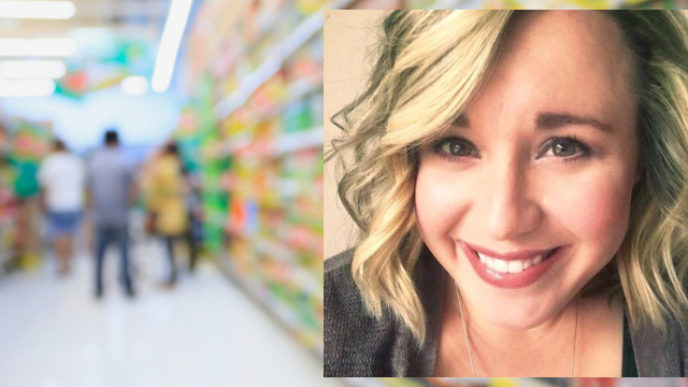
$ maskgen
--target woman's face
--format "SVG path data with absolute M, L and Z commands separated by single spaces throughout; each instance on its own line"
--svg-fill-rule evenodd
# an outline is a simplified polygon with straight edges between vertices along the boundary
M 636 100 L 632 91 L 633 72 L 630 52 L 623 40 L 621 31 L 610 17 L 597 12 L 545 12 L 523 15 L 507 35 L 500 58 L 487 82 L 451 128 L 438 140 L 422 148 L 416 184 L 416 214 L 421 235 L 433 254 L 456 281 L 471 312 L 503 327 L 526 328 L 537 326 L 560 311 L 592 277 L 611 260 L 619 248 L 627 230 L 632 190 L 637 174 L 637 142 L 635 132 Z

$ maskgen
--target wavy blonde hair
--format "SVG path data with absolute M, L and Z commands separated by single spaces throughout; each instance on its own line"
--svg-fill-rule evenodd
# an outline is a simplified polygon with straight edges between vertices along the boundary
M 424 309 L 414 286 L 413 275 L 423 244 L 416 226 L 414 195 L 419 147 L 435 138 L 457 117 L 485 81 L 498 58 L 501 40 L 519 12 L 505 11 L 411 11 L 393 11 L 383 18 L 378 60 L 372 71 L 367 88 L 359 97 L 332 117 L 332 122 L 344 131 L 343 136 L 331 142 L 326 160 L 337 158 L 340 175 L 338 192 L 344 206 L 359 228 L 359 239 L 352 261 L 352 275 L 369 312 L 378 319 L 386 306 L 411 330 L 421 346 L 427 329 Z M 672 318 L 686 324 L 688 305 L 685 286 L 688 273 L 688 21 L 679 11 L 607 11 L 620 27 L 633 54 L 635 69 L 635 87 L 639 102 L 637 129 L 641 152 L 642 176 L 634 188 L 629 229 L 615 260 L 616 270 L 605 271 L 604 288 L 622 290 L 633 329 L 646 322 L 665 330 L 665 319 Z

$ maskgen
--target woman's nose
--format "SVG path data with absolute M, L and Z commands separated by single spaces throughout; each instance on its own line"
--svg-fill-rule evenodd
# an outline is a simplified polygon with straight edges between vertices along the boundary
M 521 165 L 516 161 L 503 163 L 491 169 L 485 197 L 487 201 L 487 232 L 496 241 L 514 240 L 537 229 L 542 219 L 542 212 L 528 179 L 527 166 Z

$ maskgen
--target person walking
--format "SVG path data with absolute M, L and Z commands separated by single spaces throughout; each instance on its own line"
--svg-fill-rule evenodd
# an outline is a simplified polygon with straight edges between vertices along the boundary
M 62 140 L 56 139 L 53 146 L 53 152 L 44 159 L 40 166 L 38 173 L 38 178 L 41 188 L 42 207 L 47 215 L 54 252 L 58 262 L 58 272 L 62 275 L 67 275 L 70 270 L 70 261 L 74 251 L 74 236 L 78 226 L 82 210 L 85 178 L 85 167 L 81 159 L 68 151 Z
M 114 243 L 118 246 L 121 258 L 120 274 L 127 296 L 133 298 L 135 294 L 130 272 L 129 242 L 128 231 L 128 218 L 129 210 L 135 198 L 134 174 L 132 166 L 126 160 L 120 150 L 118 133 L 113 128 L 105 132 L 105 146 L 95 152 L 89 163 L 88 174 L 88 184 L 96 232 L 95 296 L 100 299 L 103 295 L 103 262 L 106 250 L 109 244 Z
M 179 154 L 179 149 L 175 142 L 171 142 L 165 145 L 160 155 L 154 159 L 151 167 L 148 196 L 149 200 L 149 209 L 153 215 L 155 233 L 163 238 L 166 246 L 169 263 L 169 276 L 162 286 L 171 287 L 177 282 L 177 271 L 175 262 L 174 245 L 177 240 L 186 239 L 189 245 L 190 261 L 190 267 L 194 266 L 196 255 L 195 246 L 189 233 L 189 220 L 186 200 L 188 191 Z

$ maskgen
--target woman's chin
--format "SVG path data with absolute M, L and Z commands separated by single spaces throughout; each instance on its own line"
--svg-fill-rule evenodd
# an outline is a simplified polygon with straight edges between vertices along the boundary
M 556 317 L 558 308 L 543 308 L 541 304 L 531 306 L 520 304 L 519 305 L 503 306 L 476 311 L 484 323 L 504 329 L 517 330 L 526 330 L 539 327 Z
M 536 319 L 529 317 L 509 319 L 505 320 L 502 316 L 501 318 L 493 320 L 494 325 L 504 329 L 517 330 L 527 330 L 539 327 L 546 321 L 547 321 L 547 317 L 540 318 Z

